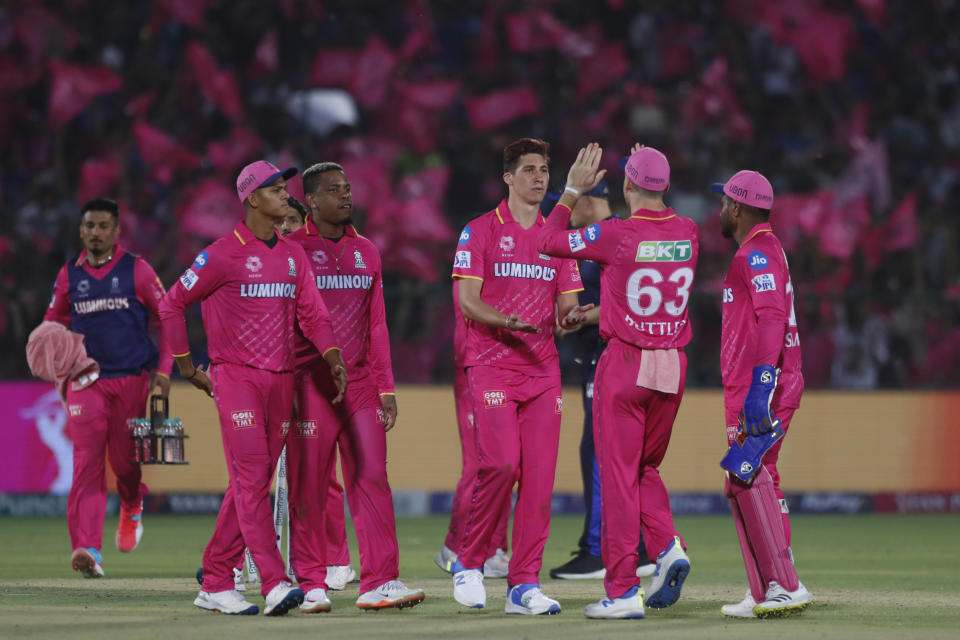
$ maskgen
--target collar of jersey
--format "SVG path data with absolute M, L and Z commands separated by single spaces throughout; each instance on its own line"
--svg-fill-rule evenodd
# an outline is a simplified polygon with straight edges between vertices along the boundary
M 114 249 L 114 253 L 108 261 L 98 267 L 92 267 L 86 262 L 87 250 L 84 248 L 81 252 L 74 266 L 85 266 L 91 270 L 96 270 L 113 264 L 126 253 L 125 249 L 115 242 Z
M 767 232 L 772 233 L 772 228 L 769 222 L 764 222 L 758 224 L 751 229 L 741 246 L 746 244 L 757 235 L 761 233 Z
M 319 233 L 312 221 L 312 219 L 308 217 L 304 226 L 306 235 L 311 236 L 319 236 Z M 345 225 L 345 235 L 355 237 L 359 237 L 359 233 L 353 225 Z
M 240 220 L 235 226 L 233 233 L 240 243 L 245 246 L 249 243 L 255 241 L 257 238 L 245 224 L 244 220 Z M 276 235 L 280 241 L 286 242 L 286 239 L 279 233 L 275 231 Z
M 651 210 L 643 209 L 639 209 L 629 217 L 632 219 L 638 219 L 652 221 L 661 221 L 676 217 L 676 213 L 669 207 L 663 211 L 665 213 L 669 212 L 669 215 L 655 216 L 637 215 L 641 212 L 648 212 L 652 214 L 659 213 Z
M 501 225 L 509 223 L 517 223 L 510 210 L 507 203 L 507 199 L 504 199 L 495 209 L 494 211 Z M 541 212 L 537 218 L 535 224 L 540 225 L 545 224 L 545 220 Z

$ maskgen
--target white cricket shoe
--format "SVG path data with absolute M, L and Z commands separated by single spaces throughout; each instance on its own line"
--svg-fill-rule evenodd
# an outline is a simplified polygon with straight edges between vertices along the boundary
M 683 584 L 690 570 L 690 561 L 683 549 L 679 539 L 676 535 L 666 550 L 657 555 L 657 567 L 650 586 L 650 594 L 645 601 L 645 606 L 657 609 L 666 608 L 676 603 L 680 596 Z
M 104 576 L 104 571 L 102 565 L 102 557 L 99 551 L 91 546 L 87 548 L 78 548 L 72 553 L 71 564 L 73 570 L 80 572 L 84 578 L 98 578 Z
M 443 570 L 449 573 L 448 566 L 457 560 L 457 554 L 450 549 L 445 544 L 437 553 L 434 558 L 434 562 Z
M 595 619 L 644 619 L 643 590 L 638 586 L 634 586 L 621 596 L 617 598 L 607 598 L 585 606 L 584 613 L 585 617 Z
M 495 554 L 489 558 L 484 562 L 483 571 L 485 577 L 490 578 L 506 578 L 509 570 L 509 562 L 510 558 L 502 548 L 497 548 Z
M 815 601 L 814 596 L 806 589 L 802 583 L 798 583 L 798 589 L 791 593 L 774 581 L 770 581 L 764 601 L 759 603 L 754 607 L 753 612 L 756 617 L 761 618 L 788 617 L 802 612 L 807 606 Z
M 331 609 L 331 602 L 324 589 L 320 588 L 314 588 L 307 592 L 302 603 L 299 607 L 300 611 L 307 613 L 312 613 L 329 612 Z
M 484 577 L 482 569 L 466 569 L 457 560 L 448 565 L 448 571 L 453 574 L 454 598 L 461 605 L 472 608 L 484 608 L 486 601 L 486 593 L 484 585 Z
M 398 580 L 391 580 L 370 591 L 360 594 L 356 602 L 356 606 L 361 609 L 407 608 L 415 606 L 423 601 L 425 596 L 423 590 L 409 588 Z
M 636 571 L 635 575 L 640 578 L 652 576 L 656 571 L 657 565 L 653 563 L 649 563 L 651 564 L 639 565 Z
M 270 590 L 265 599 L 264 615 L 271 616 L 277 616 L 284 615 L 292 609 L 300 605 L 304 600 L 304 594 L 300 589 L 296 588 L 290 583 L 285 581 L 281 581 Z
M 328 589 L 336 591 L 343 590 L 348 584 L 356 579 L 356 573 L 350 565 L 331 565 L 327 567 L 327 572 L 325 581 Z
M 233 569 L 234 578 L 235 590 L 242 593 L 246 591 L 245 580 L 244 582 L 243 571 L 235 567 Z
M 544 595 L 540 585 L 536 583 L 526 583 L 512 587 L 508 587 L 508 591 L 505 606 L 505 613 L 509 614 L 530 615 L 552 615 L 561 613 L 560 603 Z
M 722 614 L 729 617 L 744 618 L 755 618 L 754 608 L 757 604 L 750 589 L 748 589 L 745 598 L 741 602 L 734 604 L 726 604 L 721 607 Z
M 199 608 L 206 610 L 218 612 L 230 615 L 256 615 L 259 611 L 259 607 L 247 601 L 235 590 L 230 590 L 212 593 L 201 590 L 194 601 L 194 605 Z

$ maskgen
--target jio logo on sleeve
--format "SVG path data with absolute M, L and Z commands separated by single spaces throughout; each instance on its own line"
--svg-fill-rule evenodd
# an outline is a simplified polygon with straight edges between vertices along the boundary
M 765 254 L 759 251 L 755 251 L 748 255 L 748 263 L 751 268 L 755 270 L 763 270 L 769 265 L 769 261 Z

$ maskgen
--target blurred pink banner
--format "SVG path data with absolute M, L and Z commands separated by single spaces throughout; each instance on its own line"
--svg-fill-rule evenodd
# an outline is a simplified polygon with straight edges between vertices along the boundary
M 216 105 L 226 116 L 235 121 L 243 118 L 243 107 L 233 72 L 226 70 L 220 70 L 211 53 L 202 45 L 193 41 L 187 48 L 186 58 L 192 72 L 194 80 L 206 99 Z
M 466 105 L 471 126 L 475 129 L 480 131 L 494 129 L 521 117 L 536 114 L 540 107 L 538 98 L 531 87 L 526 86 L 492 92 L 482 96 L 477 96 L 467 99 Z
M 49 101 L 49 120 L 54 127 L 62 126 L 85 109 L 91 100 L 97 96 L 122 90 L 123 86 L 122 79 L 105 66 L 84 66 L 70 64 L 54 59 L 50 64 L 52 78 Z
M 67 418 L 57 392 L 49 382 L 0 382 L 0 403 L 4 408 L 4 425 L 3 429 L 5 462 L 0 467 L 0 493 L 49 493 L 63 495 L 69 491 L 72 482 L 73 460 L 73 448 L 67 427 Z

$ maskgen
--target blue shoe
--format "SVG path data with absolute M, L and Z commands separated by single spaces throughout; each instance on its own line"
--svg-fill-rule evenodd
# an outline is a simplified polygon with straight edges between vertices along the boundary
M 606 598 L 586 606 L 584 610 L 585 617 L 595 619 L 644 619 L 643 590 L 638 586 L 634 586 L 621 596 L 616 598 Z
M 657 609 L 665 608 L 675 604 L 680 597 L 682 586 L 690 570 L 690 562 L 681 545 L 679 538 L 675 536 L 666 550 L 660 553 L 657 558 L 657 568 L 653 576 L 650 588 L 650 593 L 645 602 L 645 606 Z
M 505 606 L 506 614 L 533 615 L 550 615 L 559 614 L 562 610 L 559 602 L 544 595 L 540 584 L 534 583 L 524 583 L 508 588 Z

